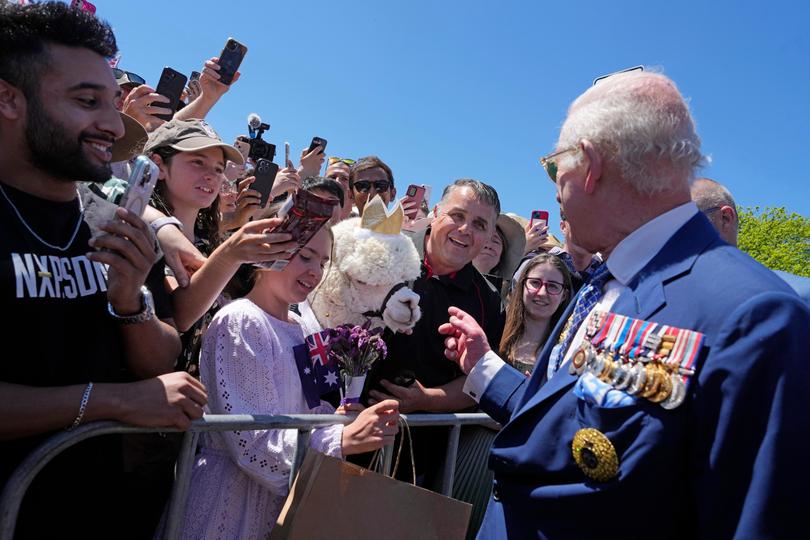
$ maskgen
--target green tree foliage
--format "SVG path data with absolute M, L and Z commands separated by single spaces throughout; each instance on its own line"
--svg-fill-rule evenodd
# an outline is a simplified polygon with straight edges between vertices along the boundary
M 762 210 L 758 206 L 739 210 L 739 248 L 767 267 L 773 269 L 810 277 L 810 220 L 796 213 L 788 213 L 784 207 L 766 207 Z

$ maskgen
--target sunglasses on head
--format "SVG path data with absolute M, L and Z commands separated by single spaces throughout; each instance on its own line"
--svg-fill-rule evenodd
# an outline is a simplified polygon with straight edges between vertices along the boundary
M 391 184 L 389 180 L 375 180 L 371 181 L 363 180 L 353 181 L 353 186 L 356 191 L 363 193 L 365 193 L 369 191 L 372 185 L 373 185 L 376 192 L 384 192 L 388 190 Z
M 336 163 L 342 163 L 348 166 L 352 166 L 357 161 L 352 159 L 333 156 L 328 158 L 328 165 L 332 165 Z
M 146 83 L 145 79 L 138 75 L 127 71 L 122 70 L 118 68 L 112 68 L 113 73 L 119 84 L 132 84 L 138 86 Z

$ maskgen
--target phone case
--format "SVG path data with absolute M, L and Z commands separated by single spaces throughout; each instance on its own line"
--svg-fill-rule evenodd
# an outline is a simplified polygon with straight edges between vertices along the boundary
M 259 159 L 254 173 L 255 179 L 250 188 L 255 190 L 261 193 L 260 205 L 264 207 L 267 203 L 268 198 L 274 184 L 275 179 L 279 169 L 278 165 L 266 159 Z
M 331 217 L 336 201 L 325 199 L 304 190 L 299 190 L 290 197 L 285 205 L 287 212 L 279 212 L 279 217 L 284 217 L 283 223 L 271 232 L 276 233 L 290 233 L 300 248 L 307 244 L 318 231 L 325 225 Z M 277 260 L 256 263 L 256 266 L 273 270 L 281 270 L 288 264 L 288 260 Z
M 549 213 L 546 211 L 536 210 L 532 211 L 529 225 L 530 229 L 534 225 L 536 221 L 544 221 L 544 226 L 548 226 L 548 219 Z
M 132 172 L 129 178 L 128 186 L 120 201 L 120 206 L 137 215 L 142 216 L 145 208 L 148 204 L 157 181 L 159 172 L 157 165 L 145 156 L 142 155 L 137 157 L 134 161 Z
M 182 93 L 187 83 L 187 79 L 185 75 L 169 67 L 165 67 L 161 75 L 158 85 L 156 89 L 156 93 L 166 96 L 170 101 L 168 104 L 164 103 L 156 103 L 153 105 L 168 108 L 173 112 L 171 114 L 155 115 L 155 116 L 164 120 L 169 121 L 178 107 Z
M 250 146 L 249 142 L 243 140 L 240 138 L 235 141 L 234 145 L 241 154 L 246 162 L 250 152 Z
M 220 54 L 218 62 L 220 68 L 219 70 L 220 82 L 230 85 L 234 76 L 242 62 L 247 51 L 247 47 L 233 38 L 229 38 Z
M 321 148 L 321 153 L 322 155 L 325 151 L 327 143 L 327 140 L 319 137 L 313 137 L 313 138 L 309 147 L 307 153 L 311 152 L 315 147 L 320 146 Z
M 420 207 L 424 198 L 425 188 L 417 185 L 412 184 L 408 186 L 406 191 L 406 195 L 416 201 L 416 204 L 414 208 L 408 212 L 407 217 L 410 219 L 415 219 L 418 214 L 419 207 Z

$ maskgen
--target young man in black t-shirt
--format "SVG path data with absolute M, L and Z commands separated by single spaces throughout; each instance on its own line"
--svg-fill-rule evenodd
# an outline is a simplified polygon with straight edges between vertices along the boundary
M 117 52 L 111 28 L 83 10 L 71 10 L 63 3 L 43 3 L 24 6 L 0 5 L 0 125 L 0 287 L 0 303 L 6 316 L 0 330 L 0 340 L 8 347 L 0 366 L 0 474 L 3 485 L 22 458 L 51 433 L 92 420 L 109 419 L 144 426 L 186 426 L 200 416 L 207 399 L 204 387 L 185 373 L 170 373 L 181 343 L 165 308 L 155 239 L 142 219 L 96 198 L 82 182 L 101 182 L 109 179 L 112 144 L 124 134 L 123 124 L 113 102 L 120 91 L 105 58 Z M 119 517 L 137 511 L 139 501 L 131 499 L 120 483 L 120 445 L 104 439 L 78 444 L 45 468 L 24 499 L 17 530 L 20 536 L 126 536 L 133 533 Z

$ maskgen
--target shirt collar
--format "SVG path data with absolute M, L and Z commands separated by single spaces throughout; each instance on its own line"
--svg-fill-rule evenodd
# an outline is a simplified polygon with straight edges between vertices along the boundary
M 665 245 L 674 234 L 698 212 L 697 206 L 691 201 L 666 212 L 649 221 L 631 233 L 619 242 L 610 255 L 606 263 L 613 277 L 619 281 L 622 285 L 627 286 L 637 273 L 641 271 Z

